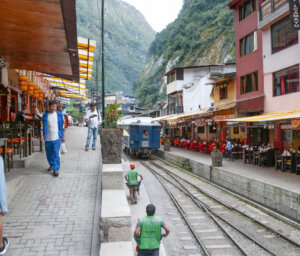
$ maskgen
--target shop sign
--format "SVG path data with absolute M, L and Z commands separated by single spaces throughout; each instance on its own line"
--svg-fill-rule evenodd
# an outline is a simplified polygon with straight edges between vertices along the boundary
M 295 30 L 300 30 L 300 17 L 299 4 L 299 0 L 289 0 L 290 17 L 292 25 Z
M 195 120 L 196 127 L 197 126 L 205 126 L 206 124 L 203 120 L 197 119 L 199 120 Z
M 281 127 L 282 130 L 292 130 L 293 128 L 294 127 L 290 124 L 282 124 Z
M 293 119 L 291 122 L 293 128 L 299 128 L 300 126 L 300 119 Z
M 235 115 L 216 115 L 218 116 L 214 116 L 214 120 L 218 120 L 231 119 L 235 118 Z

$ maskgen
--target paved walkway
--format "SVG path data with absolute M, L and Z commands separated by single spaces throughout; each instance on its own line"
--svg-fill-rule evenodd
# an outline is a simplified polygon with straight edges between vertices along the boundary
M 68 153 L 61 157 L 61 171 L 58 179 L 47 173 L 48 165 L 44 154 L 39 153 L 35 156 L 35 160 L 27 169 L 13 169 L 7 178 L 10 180 L 15 176 L 23 175 L 23 179 L 18 190 L 9 202 L 9 214 L 3 218 L 4 224 L 4 235 L 9 237 L 11 245 L 9 250 L 6 256 L 11 256 L 68 255 L 79 255 L 83 256 L 91 254 L 94 214 L 96 198 L 97 182 L 98 172 L 100 168 L 100 158 L 99 139 L 96 151 L 84 152 L 84 145 L 87 133 L 87 128 L 71 127 L 67 129 L 66 137 Z
M 292 173 L 287 172 L 275 171 L 274 167 L 261 167 L 255 166 L 251 164 L 243 164 L 242 160 L 228 161 L 223 159 L 223 169 L 230 172 L 243 176 L 279 187 L 295 192 L 300 194 L 300 176 Z M 211 157 L 209 154 L 187 150 L 186 149 L 178 148 L 171 147 L 170 153 L 173 154 L 183 156 L 183 157 L 209 165 L 211 165 Z

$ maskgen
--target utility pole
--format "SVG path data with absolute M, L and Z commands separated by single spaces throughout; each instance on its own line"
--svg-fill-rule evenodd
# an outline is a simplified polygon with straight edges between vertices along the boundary
M 103 119 L 102 124 L 103 128 L 105 128 L 105 121 L 104 123 L 105 117 L 105 85 L 104 62 L 104 0 L 102 0 L 101 18 L 102 22 L 101 35 L 102 47 L 101 51 L 102 59 L 102 121 Z
M 98 65 L 99 61 L 100 60 L 96 59 L 96 87 L 97 91 L 96 102 L 97 111 L 99 114 L 99 106 L 98 102 L 99 92 L 99 88 L 98 73 Z

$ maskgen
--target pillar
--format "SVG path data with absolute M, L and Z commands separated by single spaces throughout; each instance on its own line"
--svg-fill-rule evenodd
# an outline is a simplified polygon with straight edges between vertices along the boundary
M 280 122 L 275 122 L 274 127 L 275 134 L 274 135 L 274 148 L 282 149 L 282 131 L 280 127 Z

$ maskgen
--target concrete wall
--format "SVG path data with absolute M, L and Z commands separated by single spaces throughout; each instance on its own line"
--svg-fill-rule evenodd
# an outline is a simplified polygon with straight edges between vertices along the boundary
M 278 187 L 256 180 L 229 172 L 219 167 L 213 167 L 210 165 L 201 163 L 173 154 L 167 152 L 159 151 L 158 155 L 162 158 L 178 166 L 212 182 L 252 200 L 293 219 L 300 220 L 300 208 L 299 203 L 300 195 L 291 191 Z

